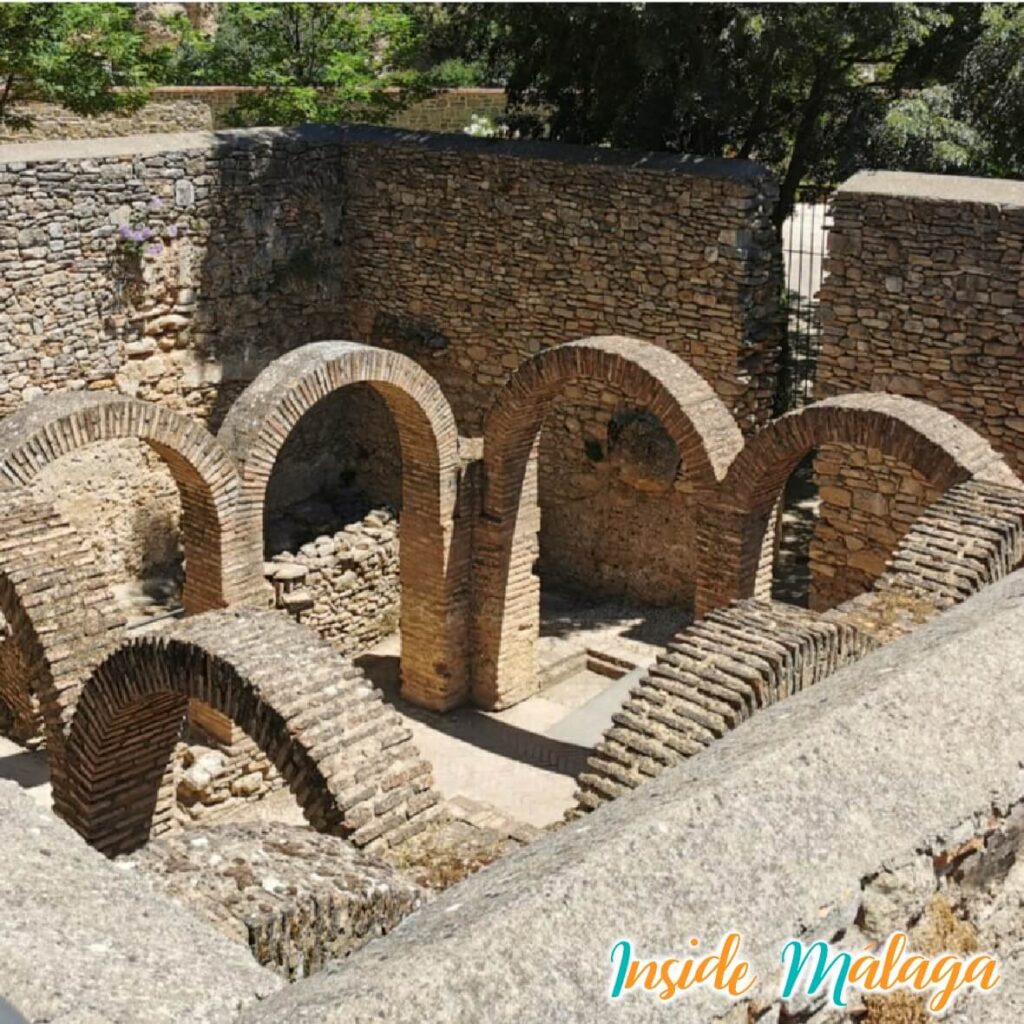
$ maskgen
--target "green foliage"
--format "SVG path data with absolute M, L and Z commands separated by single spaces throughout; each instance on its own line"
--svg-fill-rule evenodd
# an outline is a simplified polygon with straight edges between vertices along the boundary
M 867 165 L 884 169 L 911 169 L 925 172 L 963 174 L 982 173 L 986 168 L 987 146 L 978 131 L 957 117 L 954 90 L 948 86 L 936 85 L 895 100 L 872 131 L 865 150 Z
M 213 39 L 205 39 L 181 18 L 172 24 L 182 39 L 167 74 L 170 81 L 191 84 L 228 84 L 260 87 L 242 100 L 232 113 L 238 124 L 289 124 L 306 122 L 383 121 L 408 103 L 428 93 L 435 82 L 413 68 L 420 39 L 419 24 L 402 4 L 230 3 L 219 8 L 217 31 Z
M 143 37 L 134 27 L 132 5 L 111 3 L 0 3 L 0 122 L 10 129 L 30 128 L 32 118 L 13 108 L 18 98 L 30 97 L 58 103 L 77 113 L 91 116 L 105 111 L 134 109 L 146 102 L 149 84 L 160 57 L 146 52 Z
M 1024 176 L 1024 7 L 1014 4 L 1001 4 L 988 6 L 982 17 L 982 32 L 964 62 L 956 82 L 957 98 L 961 114 L 983 136 L 989 149 L 987 171 L 1001 175 Z
M 782 185 L 777 221 L 786 218 L 801 183 L 834 183 L 873 159 L 916 169 L 982 169 L 1000 174 L 1013 166 L 1024 124 L 1023 8 L 1007 5 L 885 3 L 881 4 L 583 4 L 471 5 L 462 17 L 489 20 L 491 73 L 505 75 L 512 100 L 522 110 L 547 111 L 538 129 L 559 140 L 621 147 L 758 158 L 773 167 Z

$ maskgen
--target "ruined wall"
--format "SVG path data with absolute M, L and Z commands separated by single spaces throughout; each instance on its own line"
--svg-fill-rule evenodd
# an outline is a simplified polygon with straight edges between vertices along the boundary
M 477 433 L 498 389 L 521 362 L 546 346 L 594 333 L 628 333 L 663 345 L 694 363 L 748 430 L 770 417 L 778 346 L 778 249 L 768 220 L 776 188 L 761 167 L 747 162 L 636 155 L 565 146 L 411 134 L 387 129 L 323 127 L 0 147 L 0 415 L 47 390 L 115 388 L 189 412 L 216 429 L 233 399 L 268 361 L 298 344 L 329 337 L 347 337 L 404 351 L 440 381 L 465 433 Z M 687 602 L 692 594 L 692 502 L 686 485 L 646 471 L 641 459 L 615 451 L 613 418 L 635 414 L 614 386 L 584 384 L 570 394 L 544 431 L 540 498 L 546 509 L 543 567 L 548 578 L 563 585 L 659 603 Z M 390 416 L 364 398 L 348 397 L 310 426 L 283 459 L 273 509 L 353 474 L 374 502 L 394 505 L 400 462 Z M 103 523 L 112 543 L 135 546 L 130 566 L 150 564 L 133 527 Z M 117 486 L 125 494 L 155 491 L 142 461 Z M 142 244 L 120 238 L 120 226 L 154 233 Z
M 49 143 L 0 147 L 0 416 L 50 390 L 115 389 L 166 404 L 216 425 L 232 399 L 268 361 L 294 345 L 337 334 L 340 277 L 340 183 L 336 133 L 310 130 L 164 136 L 67 144 Z M 126 577 L 175 560 L 178 501 L 173 485 L 138 445 L 118 444 L 87 450 L 53 467 L 38 484 L 108 557 L 113 572 Z M 153 239 L 143 245 L 120 237 L 121 225 L 153 231 Z
M 688 358 L 749 430 L 770 418 L 777 351 L 778 250 L 768 219 L 776 188 L 761 167 L 747 162 L 626 154 L 578 147 L 435 137 L 411 139 L 398 133 L 352 129 L 344 153 L 347 183 L 345 309 L 351 336 L 410 354 L 440 381 L 465 434 L 477 434 L 499 387 L 518 365 L 545 347 L 592 334 L 619 333 L 639 336 Z M 650 602 L 675 603 L 691 600 L 691 502 L 685 484 L 645 490 L 640 480 L 608 472 L 609 423 L 615 414 L 631 412 L 620 391 L 610 383 L 572 387 L 547 425 L 541 451 L 542 563 L 546 579 L 596 593 L 630 595 Z
M 821 308 L 824 332 L 817 387 L 821 398 L 852 391 L 881 390 L 919 398 L 953 413 L 987 437 L 1018 474 L 1024 469 L 1024 399 L 1014 385 L 1024 377 L 1024 275 L 1024 183 L 870 171 L 854 176 L 836 194 Z M 928 482 L 883 458 L 851 465 L 847 452 L 829 445 L 818 458 L 816 473 L 823 497 L 820 527 L 811 550 L 815 608 L 837 604 L 865 588 L 910 522 L 935 495 Z
M 298 568 L 306 571 L 294 582 L 308 592 L 313 606 L 300 613 L 300 621 L 316 631 L 344 655 L 364 650 L 397 629 L 399 612 L 399 550 L 398 523 L 388 510 L 378 509 L 331 535 L 325 535 L 305 544 L 298 551 L 279 553 L 269 563 L 285 569 L 283 576 L 296 577 Z

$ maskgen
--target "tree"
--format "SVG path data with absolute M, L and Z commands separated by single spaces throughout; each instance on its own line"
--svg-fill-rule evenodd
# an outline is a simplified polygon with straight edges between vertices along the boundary
M 780 199 L 775 216 L 779 226 L 791 211 L 799 186 L 811 178 L 832 183 L 856 168 L 873 133 L 892 105 L 915 90 L 949 81 L 978 37 L 982 13 L 964 4 L 639 4 L 506 4 L 476 9 L 475 16 L 493 19 L 497 27 L 491 49 L 492 67 L 506 70 L 511 101 L 522 111 L 547 111 L 535 128 L 563 141 L 763 159 L 780 179 Z
M 385 121 L 397 110 L 430 91 L 435 82 L 414 67 L 422 38 L 420 21 L 413 17 L 406 4 L 230 3 L 219 8 L 217 30 L 212 39 L 205 38 L 181 18 L 175 23 L 182 39 L 167 79 L 186 84 L 224 84 L 256 86 L 258 90 L 245 95 L 231 113 L 238 124 L 285 124 L 318 121 Z
M 19 100 L 33 98 L 58 103 L 79 114 L 92 115 L 107 111 L 136 109 L 146 101 L 157 56 L 146 52 L 144 37 L 134 27 L 132 5 L 111 3 L 9 3 L 0 5 L 0 125 L 15 130 L 30 128 L 32 116 L 16 107 Z
M 988 172 L 1006 176 L 1024 176 L 1024 7 L 1012 3 L 987 6 L 982 16 L 980 34 L 964 61 L 955 85 L 956 99 L 961 118 L 977 129 L 988 146 Z

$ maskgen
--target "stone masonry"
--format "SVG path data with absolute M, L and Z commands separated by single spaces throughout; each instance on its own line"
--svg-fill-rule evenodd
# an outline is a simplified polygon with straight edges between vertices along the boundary
M 741 161 L 706 161 L 366 128 L 306 128 L 106 139 L 57 146 L 47 143 L 0 147 L 1 269 L 0 413 L 52 388 L 116 389 L 194 414 L 216 428 L 241 387 L 275 356 L 308 340 L 346 336 L 406 352 L 437 376 L 464 433 L 479 432 L 483 413 L 512 369 L 541 348 L 590 333 L 620 330 L 639 334 L 689 359 L 749 430 L 770 416 L 778 343 L 776 308 L 779 260 L 768 219 L 775 187 L 761 167 Z M 542 499 L 548 508 L 568 503 L 578 516 L 552 515 L 545 536 L 544 571 L 553 579 L 621 594 L 632 567 L 645 562 L 640 599 L 662 601 L 692 594 L 692 574 L 671 524 L 692 516 L 687 497 L 671 489 L 638 490 L 628 475 L 613 487 L 602 487 L 609 422 L 629 404 L 614 383 L 571 390 L 546 432 Z M 154 492 L 142 465 L 118 482 L 126 492 Z M 397 462 L 386 436 L 370 431 L 365 448 Z M 143 246 L 118 238 L 121 224 L 154 232 Z
M 386 932 L 426 901 L 427 893 L 382 863 L 357 850 L 342 839 L 276 823 L 240 825 L 226 824 L 158 838 L 120 864 L 155 882 L 157 887 L 187 905 L 196 915 L 209 921 L 222 933 L 248 947 L 256 959 L 292 982 L 320 971 L 330 960 L 340 959 Z
M 780 603 L 747 599 L 713 611 L 679 633 L 626 698 L 580 776 L 575 815 L 593 809 L 662 773 L 667 767 L 696 754 L 761 709 L 819 681 L 883 643 L 890 642 L 1010 574 L 1024 562 L 1024 490 L 973 479 L 951 488 L 916 520 L 900 542 L 872 589 L 822 615 Z
M 131 136 L 149 133 L 183 132 L 209 130 L 214 126 L 211 107 L 200 98 L 180 98 L 161 95 L 162 90 L 156 90 L 153 99 L 139 110 L 125 113 L 106 113 L 88 117 L 76 114 L 56 104 L 35 101 L 16 105 L 15 112 L 33 117 L 32 127 L 15 131 L 0 124 L 0 143 L 21 143 L 51 140 L 62 141 L 117 136 Z
M 89 117 L 75 114 L 55 104 L 32 101 L 18 104 L 18 112 L 30 114 L 35 121 L 30 128 L 16 131 L 0 128 L 0 142 L 22 143 L 39 141 L 96 138 L 155 133 L 198 131 L 230 127 L 230 112 L 249 89 L 243 86 L 215 86 L 164 86 L 155 88 L 147 105 L 137 111 L 126 113 L 108 113 Z M 389 122 L 396 127 L 419 132 L 463 132 L 476 116 L 498 122 L 506 112 L 507 100 L 504 88 L 465 87 L 442 90 L 399 111 Z
M 1024 186 L 1021 182 L 865 171 L 842 185 L 836 195 L 821 303 L 823 346 L 817 369 L 817 393 L 826 396 L 859 390 L 882 390 L 925 400 L 957 416 L 984 435 L 1017 473 L 1024 469 L 1024 398 L 1013 384 L 1024 376 Z M 908 525 L 936 494 L 933 481 L 914 476 L 905 463 L 850 461 L 848 450 L 827 444 L 821 451 L 815 474 L 822 489 L 821 525 L 810 554 L 815 607 L 826 608 L 856 595 L 875 577 Z M 862 542 L 851 547 L 851 536 Z
M 269 579 L 280 573 L 279 585 L 288 576 L 310 595 L 311 607 L 298 613 L 301 622 L 315 631 L 341 653 L 352 654 L 366 649 L 398 628 L 400 600 L 398 523 L 388 510 L 372 510 L 359 522 L 350 524 L 332 536 L 321 536 L 303 546 L 296 552 L 278 553 L 267 566 Z
M 348 211 L 347 336 L 402 350 L 423 364 L 444 388 L 464 434 L 477 434 L 499 388 L 513 370 L 544 349 L 588 335 L 622 334 L 642 338 L 685 358 L 714 389 L 746 433 L 767 420 L 772 412 L 778 344 L 778 252 L 768 217 L 776 189 L 762 167 L 744 162 L 630 154 L 552 144 L 405 136 L 353 129 L 345 153 Z M 544 520 L 541 565 L 546 580 L 591 594 L 622 595 L 653 603 L 690 603 L 693 597 L 692 498 L 669 484 L 647 489 L 631 478 L 609 473 L 609 424 L 639 407 L 615 381 L 568 381 L 542 432 L 538 484 Z

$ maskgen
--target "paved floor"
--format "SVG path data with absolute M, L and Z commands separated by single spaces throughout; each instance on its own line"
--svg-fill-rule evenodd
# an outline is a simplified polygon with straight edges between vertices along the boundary
M 393 635 L 356 660 L 406 720 L 423 755 L 434 765 L 436 786 L 444 797 L 486 804 L 513 819 L 539 828 L 560 820 L 573 803 L 576 777 L 585 766 L 586 758 L 640 672 L 686 620 L 678 609 L 644 610 L 613 604 L 582 608 L 560 598 L 545 598 L 540 654 L 542 689 L 538 694 L 503 712 L 485 712 L 469 707 L 442 715 L 409 705 L 399 697 L 399 638 Z M 0 778 L 14 778 L 44 805 L 49 806 L 50 794 L 45 753 L 28 751 L 0 737 Z M 279 791 L 258 804 L 239 807 L 230 818 L 301 822 L 301 812 L 289 791 Z

